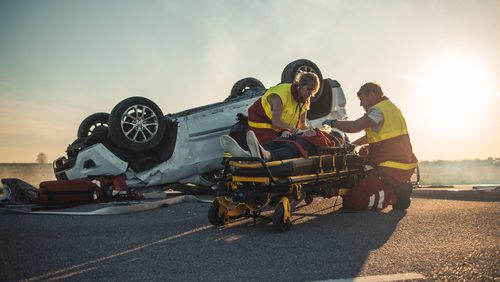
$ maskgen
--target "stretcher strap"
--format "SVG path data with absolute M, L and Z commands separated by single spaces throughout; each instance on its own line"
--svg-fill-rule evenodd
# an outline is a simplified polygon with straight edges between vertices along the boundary
M 335 164 L 335 160 L 336 160 L 335 156 L 332 156 L 332 170 L 335 174 L 337 172 L 337 168 Z
M 321 155 L 319 159 L 319 172 L 322 173 L 324 172 L 323 167 L 323 156 Z

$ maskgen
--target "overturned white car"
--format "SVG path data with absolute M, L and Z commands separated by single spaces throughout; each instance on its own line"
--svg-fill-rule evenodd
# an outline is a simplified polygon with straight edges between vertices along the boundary
M 229 96 L 225 101 L 187 110 L 179 113 L 164 115 L 161 110 L 155 103 L 144 97 L 133 97 L 123 100 L 114 107 L 110 113 L 96 113 L 83 120 L 78 130 L 78 139 L 70 145 L 66 151 L 67 155 L 54 161 L 54 171 L 57 179 L 82 179 L 100 176 L 110 176 L 125 175 L 128 187 L 156 186 L 177 183 L 190 183 L 206 186 L 212 186 L 216 174 L 222 170 L 223 151 L 219 143 L 219 137 L 224 134 L 228 134 L 239 112 L 246 115 L 248 107 L 266 91 L 264 85 L 255 78 L 246 78 L 237 82 L 233 87 Z M 313 62 L 303 59 L 288 64 L 282 73 L 281 82 L 291 82 L 297 73 L 303 71 L 313 71 L 319 76 L 321 83 L 320 89 L 312 101 L 308 119 L 311 125 L 319 127 L 325 118 L 343 118 L 345 114 L 345 97 L 340 85 L 337 81 L 330 79 L 323 79 L 321 72 Z M 240 114 L 240 122 L 246 122 Z

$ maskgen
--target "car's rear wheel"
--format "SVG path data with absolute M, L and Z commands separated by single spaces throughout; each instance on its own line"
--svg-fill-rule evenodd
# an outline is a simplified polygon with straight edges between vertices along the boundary
M 247 77 L 236 82 L 233 86 L 231 90 L 230 95 L 225 99 L 227 100 L 235 98 L 244 95 L 244 94 L 247 90 L 260 88 L 265 89 L 265 87 L 258 79 L 251 77 Z
M 114 144 L 126 151 L 137 152 L 143 152 L 151 149 L 157 146 L 162 139 L 165 133 L 165 118 L 160 108 L 155 103 L 148 99 L 143 97 L 130 97 L 117 104 L 113 109 L 109 117 L 109 135 Z
M 288 64 L 284 69 L 282 73 L 281 80 L 282 83 L 291 83 L 295 78 L 298 73 L 305 72 L 313 72 L 318 76 L 320 84 L 318 91 L 314 97 L 310 97 L 312 102 L 316 101 L 320 97 L 322 93 L 323 83 L 323 78 L 321 72 L 317 66 L 312 61 L 305 59 L 299 59 Z
M 92 134 L 92 133 L 96 128 L 101 126 L 108 127 L 109 113 L 100 112 L 91 115 L 84 119 L 81 123 L 78 129 L 77 136 L 77 138 L 84 138 Z

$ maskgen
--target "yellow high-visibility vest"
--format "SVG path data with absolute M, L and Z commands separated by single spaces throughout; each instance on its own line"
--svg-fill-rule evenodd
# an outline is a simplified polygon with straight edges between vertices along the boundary
M 370 128 L 365 129 L 366 134 L 370 147 L 377 147 L 377 143 L 385 141 L 383 147 L 391 146 L 391 142 L 389 139 L 404 135 L 408 135 L 408 132 L 405 120 L 400 110 L 392 102 L 387 99 L 385 99 L 373 106 L 379 108 L 384 117 L 383 125 L 379 132 L 375 132 Z M 378 166 L 382 166 L 406 170 L 416 168 L 417 163 L 405 163 L 388 160 L 378 164 Z M 397 137 L 393 142 L 396 142 Z
M 282 122 L 286 123 L 289 127 L 296 127 L 298 123 L 300 116 L 308 110 L 305 106 L 305 103 L 300 103 L 295 100 L 292 96 L 291 91 L 291 83 L 284 83 L 269 88 L 264 94 L 261 99 L 261 104 L 266 116 L 268 117 L 271 122 L 272 118 L 272 109 L 268 99 L 269 99 L 270 95 L 274 94 L 279 96 L 282 102 L 283 106 L 282 112 L 280 117 Z M 270 123 L 256 122 L 249 120 L 248 122 L 249 126 L 256 128 L 270 128 L 276 131 L 282 130 L 271 125 Z

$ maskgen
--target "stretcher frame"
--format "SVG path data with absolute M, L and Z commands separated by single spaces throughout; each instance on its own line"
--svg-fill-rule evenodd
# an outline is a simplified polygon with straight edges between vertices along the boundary
M 360 157 L 354 152 L 353 147 L 321 147 L 319 156 L 266 162 L 260 158 L 250 157 L 233 157 L 225 159 L 223 175 L 218 184 L 216 197 L 209 208 L 208 215 L 209 221 L 214 225 L 219 226 L 240 218 L 253 218 L 254 225 L 258 219 L 272 221 L 275 228 L 279 231 L 289 230 L 291 226 L 291 202 L 299 202 L 303 200 L 308 204 L 312 203 L 315 196 L 326 198 L 343 195 L 358 182 L 364 173 Z M 312 172 L 296 175 L 280 175 L 272 170 L 290 162 L 320 163 L 318 167 L 312 168 Z M 261 214 L 265 207 L 275 207 L 272 218 Z M 357 163 L 348 163 L 349 158 L 360 161 Z M 325 160 L 330 160 L 331 164 L 327 166 Z M 255 176 L 254 171 L 261 172 Z

